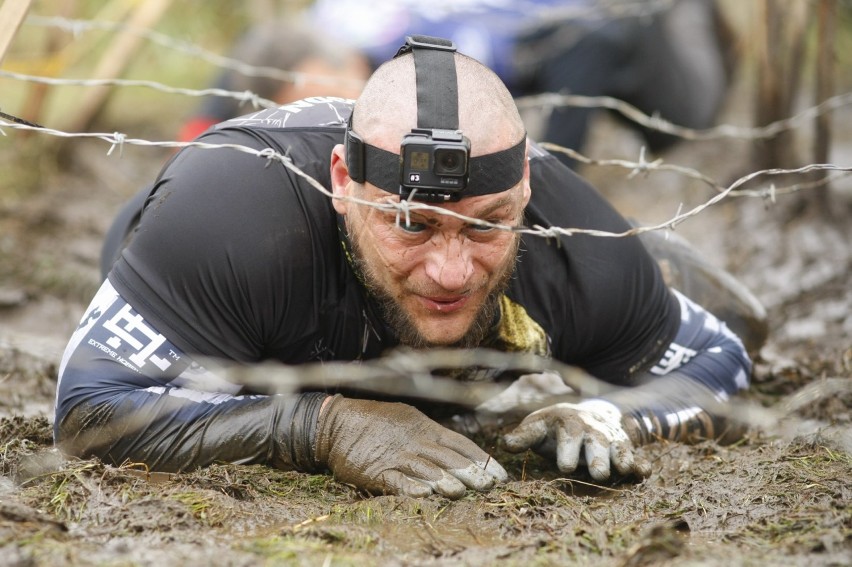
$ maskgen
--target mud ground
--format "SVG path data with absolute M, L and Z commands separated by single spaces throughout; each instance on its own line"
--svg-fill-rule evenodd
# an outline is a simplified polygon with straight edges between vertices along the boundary
M 459 500 L 368 497 L 325 476 L 276 471 L 264 467 L 224 465 L 177 476 L 150 474 L 132 462 L 120 468 L 62 457 L 51 446 L 52 403 L 58 362 L 66 340 L 99 283 L 97 261 L 99 241 L 119 203 L 154 175 L 165 151 L 129 146 L 107 157 L 108 144 L 98 141 L 76 141 L 62 168 L 41 140 L 9 133 L 0 146 L 0 167 L 20 175 L 0 192 L 0 554 L 0 565 L 487 565 L 747 565 L 836 566 L 852 564 L 852 260 L 852 183 L 848 177 L 832 183 L 832 219 L 806 206 L 807 191 L 776 199 L 731 198 L 679 226 L 678 232 L 746 283 L 768 308 L 771 337 L 758 356 L 748 403 L 770 412 L 736 445 L 722 446 L 710 440 L 696 445 L 658 444 L 640 449 L 653 463 L 654 473 L 644 481 L 628 478 L 601 486 L 582 474 L 566 478 L 534 454 L 512 455 L 502 452 L 497 429 L 478 436 L 511 473 L 511 481 L 485 494 L 470 494 Z M 658 222 L 707 200 L 713 192 L 699 183 L 666 172 L 632 176 L 624 169 L 596 168 L 585 172 L 625 213 L 647 223 Z M 680 145 L 665 160 L 698 169 L 725 184 L 750 171 L 748 142 L 724 140 Z M 636 160 L 640 143 L 603 118 L 586 154 Z M 852 142 L 839 140 L 834 163 L 852 165 Z M 728 121 L 743 123 L 733 108 Z

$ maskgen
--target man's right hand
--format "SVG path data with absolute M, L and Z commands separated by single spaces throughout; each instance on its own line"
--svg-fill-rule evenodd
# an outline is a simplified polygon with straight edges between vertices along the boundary
M 395 494 L 422 497 L 435 493 L 454 499 L 463 496 L 467 488 L 486 491 L 498 483 L 506 480 L 508 475 L 501 465 L 469 439 L 440 425 L 410 405 L 344 398 L 338 395 L 331 399 L 322 410 L 319 418 L 315 455 L 318 463 L 328 466 L 337 480 L 350 484 L 374 494 Z

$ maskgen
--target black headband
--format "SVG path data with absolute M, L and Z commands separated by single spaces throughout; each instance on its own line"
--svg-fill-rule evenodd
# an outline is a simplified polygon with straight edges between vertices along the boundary
M 418 128 L 434 128 L 452 130 L 457 130 L 459 125 L 458 110 L 458 88 L 454 53 L 456 49 L 452 41 L 441 38 L 415 35 L 406 38 L 406 42 L 397 52 L 394 59 L 411 52 L 414 56 L 418 113 Z
M 411 36 L 394 57 L 413 52 L 416 81 L 418 117 L 418 128 L 412 131 L 430 133 L 430 139 L 447 134 L 452 138 L 456 136 L 468 147 L 464 154 L 469 153 L 469 142 L 458 129 L 458 89 L 453 42 L 445 39 L 425 36 Z M 402 156 L 366 143 L 352 130 L 352 115 L 350 115 L 345 139 L 346 157 L 350 178 L 359 183 L 367 181 L 385 191 L 407 197 L 413 188 L 404 186 Z M 484 195 L 502 192 L 516 186 L 524 176 L 525 135 L 515 146 L 495 153 L 469 158 L 466 178 L 462 181 L 461 189 L 455 192 L 453 200 L 466 196 Z M 448 197 L 444 194 L 429 195 L 428 191 L 416 197 L 437 200 Z
M 462 196 L 476 196 L 503 192 L 517 185 L 523 177 L 526 139 L 522 137 L 516 145 L 504 150 L 471 158 L 469 180 Z M 359 136 L 352 131 L 351 127 L 347 129 L 345 145 L 350 179 L 359 183 L 366 181 L 390 193 L 398 194 L 400 187 L 400 155 L 363 142 Z

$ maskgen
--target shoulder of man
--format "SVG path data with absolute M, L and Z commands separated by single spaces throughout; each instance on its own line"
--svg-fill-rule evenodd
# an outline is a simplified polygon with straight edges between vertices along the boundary
M 247 127 L 267 129 L 294 128 L 344 127 L 354 105 L 355 100 L 338 97 L 322 97 L 316 96 L 303 99 L 284 104 L 278 107 L 265 109 L 247 114 L 224 121 L 216 125 L 214 129 L 218 130 L 234 127 Z

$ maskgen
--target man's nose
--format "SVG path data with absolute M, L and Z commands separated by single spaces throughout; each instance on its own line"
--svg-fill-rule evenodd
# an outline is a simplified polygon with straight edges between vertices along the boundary
M 431 243 L 434 247 L 426 257 L 426 275 L 440 285 L 444 290 L 457 292 L 465 289 L 474 272 L 470 246 L 466 244 L 461 236 L 453 237 L 437 237 Z

